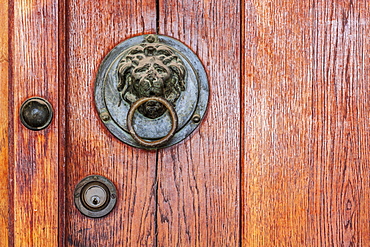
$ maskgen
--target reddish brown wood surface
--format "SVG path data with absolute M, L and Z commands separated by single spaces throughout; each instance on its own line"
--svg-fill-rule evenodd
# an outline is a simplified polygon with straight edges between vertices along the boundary
M 159 33 L 173 37 L 180 40 L 191 48 L 199 56 L 207 71 L 210 87 L 210 99 L 208 113 L 204 121 L 191 137 L 171 148 L 160 150 L 158 162 L 158 210 L 157 214 L 158 234 L 158 246 L 239 246 L 240 212 L 239 205 L 240 193 L 239 189 L 240 183 L 240 96 L 240 1 L 231 0 L 221 1 L 193 1 L 159 0 Z
M 275 1 L 256 0 L 246 2 L 244 8 L 244 42 L 243 131 L 244 140 L 243 151 L 243 246 L 366 246 L 370 245 L 369 184 L 369 93 L 370 7 L 368 1 Z
M 11 90 L 12 114 L 11 125 L 13 134 L 8 142 L 12 144 L 11 174 L 10 181 L 12 188 L 12 218 L 11 243 L 15 246 L 58 246 L 58 215 L 60 201 L 58 197 L 59 151 L 58 142 L 59 130 L 58 126 L 59 118 L 59 89 L 58 80 L 59 58 L 58 40 L 59 36 L 58 13 L 58 1 L 35 1 L 12 1 L 10 21 L 11 25 L 10 33 L 11 37 L 11 76 L 10 80 Z M 19 120 L 19 109 L 23 101 L 32 96 L 39 96 L 48 100 L 54 108 L 54 120 L 47 129 L 40 131 L 32 131 L 25 128 Z
M 67 54 L 66 119 L 67 136 L 66 145 L 67 150 L 66 171 L 67 175 L 66 184 L 66 230 L 67 246 L 154 246 L 156 234 L 155 229 L 155 190 L 156 152 L 145 151 L 130 147 L 116 139 L 105 127 L 99 118 L 94 104 L 94 84 L 98 68 L 106 54 L 117 44 L 134 35 L 155 32 L 156 18 L 155 1 L 137 1 L 125 0 L 109 2 L 83 0 L 69 1 L 67 8 L 67 28 L 68 32 L 67 43 Z M 92 174 L 102 175 L 113 181 L 117 188 L 118 194 L 117 204 L 115 208 L 108 216 L 98 219 L 89 218 L 82 215 L 75 207 L 73 201 L 73 193 L 75 185 L 83 178 Z
M 0 176 L 9 178 L 0 181 L 0 239 L 10 239 L 10 246 L 275 246 L 370 246 L 370 201 L 369 104 L 370 2 L 363 0 L 301 1 L 297 0 L 203 1 L 154 0 L 146 1 L 121 0 L 110 2 L 80 0 L 74 1 L 17 1 L 10 1 L 10 100 L 8 105 L 7 60 L 7 28 L 0 29 L 0 89 L 2 97 L 0 129 Z M 197 54 L 206 68 L 210 85 L 209 109 L 204 122 L 190 137 L 173 147 L 156 152 L 139 150 L 123 144 L 110 134 L 100 121 L 94 105 L 94 80 L 102 59 L 118 43 L 135 35 L 156 32 L 157 24 L 159 33 L 179 39 Z M 100 219 L 83 217 L 73 204 L 73 190 L 80 179 L 92 174 L 104 175 L 114 182 L 118 191 L 117 206 L 110 215 Z M 49 128 L 36 132 L 26 129 L 19 121 L 19 109 L 22 102 L 32 96 L 41 96 L 50 101 L 54 108 L 54 120 Z M 2 17 L 7 16 L 7 2 L 0 1 Z M 7 108 L 10 107 L 10 136 L 8 141 Z M 6 27 L 7 18 L 1 18 L 1 26 Z M 8 222 L 8 206 L 11 214 Z
M 8 120 L 9 122 L 8 115 L 8 1 L 2 0 L 0 2 L 0 16 L 3 16 L 0 20 L 0 26 L 2 27 L 0 30 L 0 98 L 1 102 L 0 107 L 1 116 L 0 121 L 0 187 L 0 238 L 2 241 L 2 246 L 7 247 L 8 245 L 8 220 L 9 216 L 8 212 L 9 208 L 8 165 Z

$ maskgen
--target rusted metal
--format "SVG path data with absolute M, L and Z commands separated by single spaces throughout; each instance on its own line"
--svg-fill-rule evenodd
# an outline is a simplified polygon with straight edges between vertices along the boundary
M 150 97 L 148 98 L 142 98 L 138 100 L 133 104 L 132 105 L 129 111 L 127 118 L 127 123 L 129 131 L 133 138 L 141 145 L 145 147 L 153 148 L 156 147 L 161 146 L 167 143 L 174 135 L 178 125 L 178 119 L 177 114 L 171 103 L 164 99 L 159 97 Z M 169 112 L 171 117 L 172 127 L 168 134 L 164 137 L 158 140 L 152 141 L 147 141 L 142 138 L 138 136 L 133 126 L 133 120 L 135 111 L 140 108 L 140 106 L 146 103 L 152 101 L 157 102 L 162 104 Z

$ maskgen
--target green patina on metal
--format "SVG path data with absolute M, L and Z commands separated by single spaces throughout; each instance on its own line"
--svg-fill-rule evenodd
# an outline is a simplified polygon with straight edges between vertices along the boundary
M 186 69 L 180 58 L 166 45 L 155 42 L 149 42 L 133 46 L 128 52 L 120 61 L 118 67 L 118 75 L 119 81 L 117 89 L 122 94 L 122 99 L 131 104 L 144 97 L 160 97 L 165 99 L 174 106 L 182 91 L 185 91 L 185 83 Z M 154 119 L 163 115 L 167 109 L 164 105 L 157 101 L 148 101 L 139 107 L 138 111 L 148 118 Z M 154 35 L 146 37 L 151 41 L 155 40 Z
M 95 84 L 95 101 L 100 118 L 111 133 L 125 143 L 139 148 L 154 149 L 171 146 L 186 138 L 200 123 L 206 111 L 209 91 L 206 73 L 200 61 L 192 51 L 179 41 L 165 36 L 151 34 L 134 37 L 123 42 L 114 48 L 105 58 L 100 67 Z M 133 104 L 143 98 L 147 99 L 137 107 L 137 113 L 132 111 L 128 122 L 128 114 Z M 176 131 L 168 137 L 168 133 L 173 132 L 174 126 L 173 118 L 176 118 Z M 171 113 L 168 109 L 175 109 Z M 128 126 L 129 121 L 132 126 Z

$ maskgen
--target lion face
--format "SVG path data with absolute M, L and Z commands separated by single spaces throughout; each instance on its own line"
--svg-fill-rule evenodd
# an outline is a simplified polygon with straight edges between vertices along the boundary
M 142 44 L 132 48 L 128 54 L 120 62 L 118 68 L 118 74 L 120 82 L 117 88 L 124 100 L 131 104 L 143 97 L 162 97 L 174 105 L 179 97 L 181 92 L 185 89 L 185 68 L 181 60 L 175 55 L 171 49 L 163 45 L 157 44 Z M 154 101 L 150 101 L 139 107 L 138 111 L 148 118 L 157 118 L 164 114 L 166 109 L 161 103 Z
M 136 68 L 132 71 L 132 75 L 134 79 L 134 83 L 133 85 L 135 89 L 139 94 L 138 97 L 164 96 L 164 91 L 165 83 L 170 77 L 171 72 L 169 67 L 165 66 L 162 61 L 154 57 L 148 57 L 148 58 L 141 60 Z

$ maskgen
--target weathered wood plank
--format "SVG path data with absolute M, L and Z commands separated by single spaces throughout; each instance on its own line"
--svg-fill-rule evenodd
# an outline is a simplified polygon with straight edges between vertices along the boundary
M 11 242 L 16 246 L 58 246 L 58 207 L 59 203 L 58 192 L 59 157 L 58 140 L 59 132 L 58 128 L 59 116 L 59 91 L 58 78 L 59 58 L 58 40 L 59 36 L 58 13 L 58 1 L 49 0 L 41 1 L 34 0 L 32 1 L 13 1 L 10 18 L 12 23 L 10 32 L 11 38 L 11 71 L 12 115 L 11 124 L 13 129 L 11 138 L 13 157 L 11 161 L 11 175 L 13 198 L 13 230 L 14 234 L 11 238 Z M 22 102 L 32 96 L 39 96 L 45 98 L 54 106 L 54 119 L 49 127 L 41 131 L 32 131 L 25 128 L 19 120 L 19 109 Z
M 369 213 L 367 209 L 369 202 L 369 129 L 366 121 L 369 117 L 369 65 L 367 56 L 369 49 L 369 4 L 365 1 L 271 1 L 257 0 L 244 3 L 244 20 L 243 99 L 244 103 L 243 130 L 244 141 L 243 148 L 243 246 L 365 246 L 369 244 Z
M 223 1 L 191 1 L 159 0 L 159 34 L 171 36 L 181 41 L 187 45 L 198 55 L 205 66 L 209 79 L 211 92 L 208 113 L 204 121 L 191 137 L 171 148 L 159 151 L 158 168 L 158 246 L 238 246 L 240 237 L 239 230 L 240 209 L 239 205 L 240 193 L 240 84 L 240 1 L 229 0 Z
M 309 75 L 310 39 L 310 3 L 306 1 L 268 1 L 261 0 L 247 2 L 244 7 L 243 78 L 243 134 L 244 138 L 243 147 L 243 187 L 243 246 L 304 246 L 307 229 L 308 188 L 309 166 L 308 146 L 312 120 L 311 121 L 312 88 Z
M 369 98 L 369 74 L 370 68 L 368 55 L 370 48 L 370 6 L 368 1 L 317 1 L 312 6 L 313 21 L 311 25 L 312 35 L 312 45 L 310 49 L 311 59 L 312 100 L 312 127 L 309 146 L 309 157 L 310 177 L 308 218 L 309 230 L 309 237 L 306 242 L 311 245 L 338 246 L 366 246 L 370 244 L 370 228 L 369 224 L 370 216 L 368 208 L 370 197 L 369 181 L 370 161 L 369 143 L 370 139 L 368 122 L 370 105 Z
M 99 1 L 78 0 L 69 2 L 67 7 L 68 21 L 67 73 L 66 106 L 67 133 L 66 190 L 67 201 L 66 208 L 66 228 L 67 246 L 155 246 L 156 239 L 155 224 L 155 187 L 156 152 L 150 152 L 130 147 L 116 139 L 105 127 L 99 118 L 94 104 L 94 83 L 98 68 L 106 54 L 116 45 L 131 36 L 155 32 L 156 18 L 155 1 L 137 1 L 125 0 L 105 2 Z M 73 193 L 75 185 L 83 178 L 92 174 L 104 175 L 115 183 L 118 193 L 117 206 L 108 216 L 98 219 L 94 219 L 83 216 L 75 207 L 73 201 Z
M 0 20 L 0 26 L 2 27 L 0 30 L 0 96 L 1 101 L 0 110 L 1 114 L 0 123 L 0 194 L 0 239 L 2 239 L 2 246 L 7 247 L 8 245 L 8 231 L 9 205 L 8 166 L 8 156 L 9 152 L 8 141 L 8 105 L 8 56 L 8 1 L 2 0 L 0 2 L 0 16 L 3 16 Z

